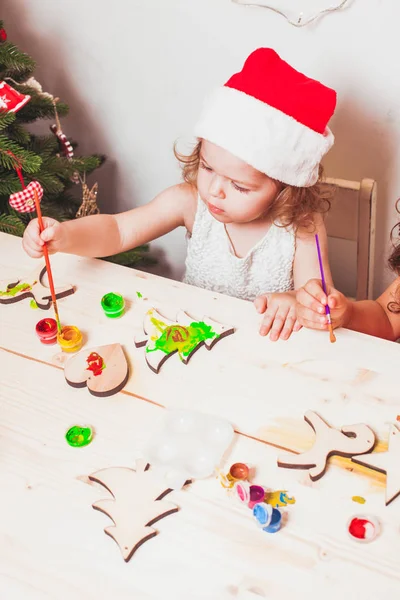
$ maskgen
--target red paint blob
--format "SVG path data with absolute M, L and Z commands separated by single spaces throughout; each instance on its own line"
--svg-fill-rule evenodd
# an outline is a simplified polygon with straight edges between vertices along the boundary
M 87 358 L 86 360 L 88 364 L 87 370 L 89 370 L 93 372 L 94 376 L 102 375 L 101 374 L 102 372 L 105 367 L 104 362 L 102 358 L 98 353 L 94 352 L 92 352 Z
M 51 318 L 46 318 L 48 319 L 43 319 L 36 324 L 36 332 L 40 340 L 44 344 L 48 344 L 48 345 L 56 343 L 57 339 L 57 324 L 55 320 Z
M 370 522 L 365 519 L 355 518 L 350 522 L 349 529 L 349 533 L 354 537 L 360 539 L 366 539 L 366 527 Z

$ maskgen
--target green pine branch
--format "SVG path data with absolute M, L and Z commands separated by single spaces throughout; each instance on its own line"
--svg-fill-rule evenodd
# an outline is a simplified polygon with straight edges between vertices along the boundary
M 0 45 L 0 76 L 2 80 L 6 77 L 19 78 L 26 78 L 34 71 L 36 64 L 32 58 L 18 49 L 15 45 L 7 41 Z
M 42 162 L 42 159 L 31 151 L 23 149 L 19 144 L 11 140 L 4 135 L 0 135 L 0 164 L 4 169 L 9 170 L 14 169 L 20 165 L 21 165 L 23 170 L 27 173 L 34 173 L 39 169 Z
M 27 83 L 35 68 L 35 61 L 10 42 L 0 43 L 0 79 L 5 79 L 10 86 L 21 93 L 30 96 L 30 100 L 16 113 L 0 112 L 0 231 L 20 236 L 34 214 L 17 213 L 9 204 L 10 194 L 21 191 L 21 184 L 15 168 L 22 166 L 25 185 L 35 178 L 40 182 L 44 190 L 44 195 L 41 203 L 43 214 L 53 217 L 60 221 L 74 219 L 82 200 L 82 187 L 73 183 L 73 176 L 78 172 L 82 179 L 100 167 L 105 162 L 105 156 L 96 154 L 88 156 L 74 156 L 72 160 L 67 159 L 57 138 L 52 132 L 45 135 L 35 135 L 26 128 L 26 124 L 33 123 L 40 119 L 48 119 L 51 124 L 56 121 L 52 99 L 42 95 L 33 87 Z M 149 246 L 147 245 L 104 259 L 111 262 L 128 266 L 151 264 L 156 262 L 149 253 Z M 59 118 L 65 117 L 70 109 L 67 104 L 57 100 L 57 111 Z M 74 150 L 77 146 L 76 142 L 69 140 Z M 0 29 L 4 25 L 0 19 Z
M 132 267 L 136 265 L 154 265 L 157 261 L 152 257 L 148 254 L 150 250 L 149 245 L 146 244 L 137 248 L 124 252 L 116 254 L 112 256 L 104 257 L 103 260 L 113 263 L 122 265 Z
M 55 123 L 55 115 L 54 106 L 50 98 L 41 96 L 34 90 L 31 89 L 26 86 L 17 86 L 22 93 L 27 94 L 30 92 L 31 98 L 29 102 L 19 111 L 17 117 L 18 121 L 25 123 L 35 122 L 38 119 L 52 119 Z M 60 118 L 68 114 L 69 108 L 65 103 L 59 102 L 57 104 L 57 111 Z
M 12 125 L 14 123 L 16 116 L 14 113 L 9 113 L 0 111 L 0 131 L 2 131 L 6 129 Z
M 20 124 L 13 122 L 8 128 L 8 136 L 13 140 L 20 145 L 25 146 L 29 144 L 31 136 L 29 132 Z
M 6 233 L 22 237 L 23 233 L 25 229 L 25 225 L 20 219 L 20 218 L 13 215 L 7 214 L 0 214 L 0 231 Z
M 19 179 L 15 171 L 6 171 L 0 173 L 0 197 L 5 196 L 10 197 L 8 196 L 12 194 L 21 190 L 21 184 Z

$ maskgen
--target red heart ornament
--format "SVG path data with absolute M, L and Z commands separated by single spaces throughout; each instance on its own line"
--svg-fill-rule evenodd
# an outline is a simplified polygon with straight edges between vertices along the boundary
M 35 208 L 34 191 L 36 190 L 38 196 L 39 202 L 43 196 L 43 189 L 41 185 L 38 181 L 34 180 L 29 183 L 28 186 L 21 191 L 15 193 L 10 196 L 9 201 L 10 206 L 19 212 L 23 213 L 27 213 L 34 212 Z

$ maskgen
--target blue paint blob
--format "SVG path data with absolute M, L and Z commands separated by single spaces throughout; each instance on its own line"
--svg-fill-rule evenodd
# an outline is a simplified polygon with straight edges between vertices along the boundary
M 253 508 L 253 514 L 259 526 L 263 528 L 269 525 L 271 521 L 273 513 L 273 509 L 271 505 L 264 503 L 257 503 Z
M 268 526 L 263 527 L 263 531 L 265 531 L 269 533 L 274 533 L 278 531 L 281 527 L 282 515 L 278 509 L 274 508 L 272 514 L 271 520 Z

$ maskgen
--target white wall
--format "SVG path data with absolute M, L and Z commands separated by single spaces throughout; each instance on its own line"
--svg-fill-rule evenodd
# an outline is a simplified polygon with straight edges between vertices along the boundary
M 229 0 L 79 0 L 3 0 L 1 14 L 11 38 L 39 62 L 37 77 L 48 91 L 61 96 L 70 104 L 71 114 L 64 124 L 65 133 L 78 139 L 82 152 L 103 151 L 110 157 L 103 174 L 98 176 L 100 184 L 100 203 L 103 210 L 117 211 L 148 202 L 157 192 L 178 181 L 179 173 L 172 151 L 172 144 L 178 137 L 189 139 L 205 93 L 223 82 L 240 67 L 247 54 L 258 46 L 272 46 L 295 67 L 338 90 L 338 110 L 331 123 L 337 142 L 324 163 L 329 175 L 352 179 L 371 177 L 378 181 L 379 195 L 377 237 L 376 294 L 383 290 L 392 277 L 386 268 L 389 233 L 395 221 L 394 201 L 400 194 L 400 81 L 398 29 L 400 20 L 400 2 L 396 0 L 352 0 L 346 10 L 326 16 L 315 24 L 301 29 L 294 28 L 277 15 L 265 10 L 235 5 Z M 174 277 L 181 276 L 185 252 L 183 231 L 175 231 L 152 246 L 164 249 Z M 301 9 L 317 4 L 325 6 L 333 4 L 327 0 L 304 0 L 298 3 Z M 274 5 L 291 6 L 290 0 L 277 1 Z

